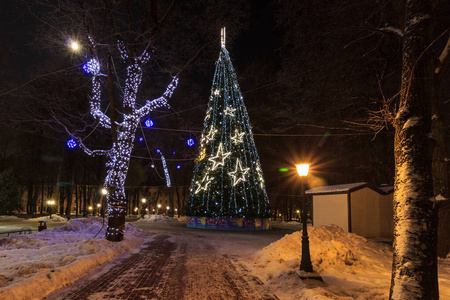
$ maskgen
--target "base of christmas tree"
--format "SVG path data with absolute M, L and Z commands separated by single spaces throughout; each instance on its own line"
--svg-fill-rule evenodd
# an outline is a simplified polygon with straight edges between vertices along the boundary
M 187 227 L 196 228 L 206 229 L 223 230 L 271 230 L 271 225 L 270 218 L 236 218 L 214 217 L 193 217 L 187 216 Z

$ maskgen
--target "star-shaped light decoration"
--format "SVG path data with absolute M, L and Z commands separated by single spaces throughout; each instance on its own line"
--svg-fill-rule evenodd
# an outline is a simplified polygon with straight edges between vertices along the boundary
M 213 162 L 212 170 L 218 169 L 216 168 L 220 165 L 222 165 L 223 166 L 227 157 L 231 155 L 231 152 L 223 153 L 223 144 L 221 143 L 220 142 L 216 156 L 212 157 L 208 159 L 209 161 Z
M 246 134 L 243 132 L 239 133 L 237 129 L 235 129 L 235 135 L 233 136 L 231 136 L 232 143 L 236 145 L 237 145 L 241 143 L 243 143 L 243 136 Z
M 197 186 L 198 185 L 196 190 L 195 193 L 196 194 L 200 192 L 202 190 L 206 191 L 208 188 L 208 186 L 214 178 L 209 176 L 209 174 L 206 174 L 202 180 L 201 183 L 198 181 L 196 181 Z
M 210 114 L 212 110 L 212 107 L 209 107 L 206 112 L 206 115 L 204 120 L 206 121 L 212 116 Z
M 214 95 L 220 95 L 220 90 L 219 89 L 215 89 L 214 91 Z
M 216 128 L 215 130 L 213 124 L 210 129 L 208 134 L 206 135 L 204 139 L 206 144 L 208 144 L 213 140 L 215 135 L 218 131 Z
M 235 186 L 240 182 L 242 181 L 246 181 L 246 177 L 245 176 L 249 171 L 250 168 L 244 168 L 243 170 L 240 160 L 238 159 L 240 158 L 236 159 L 236 166 L 235 171 L 231 172 L 228 173 L 229 176 L 233 177 L 233 186 Z
M 227 106 L 224 110 L 224 115 L 229 115 L 229 116 L 233 117 L 235 116 L 234 112 L 236 111 L 236 108 L 234 108 Z
M 262 170 L 260 166 L 258 165 L 256 168 L 256 169 L 258 176 L 259 181 L 261 189 L 265 188 L 264 187 L 264 180 L 262 174 Z

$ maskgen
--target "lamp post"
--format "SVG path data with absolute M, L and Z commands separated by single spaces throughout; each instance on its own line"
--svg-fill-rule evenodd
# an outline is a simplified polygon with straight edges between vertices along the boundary
M 310 256 L 309 239 L 307 231 L 307 221 L 306 204 L 306 200 L 304 184 L 303 179 L 308 175 L 309 171 L 309 163 L 296 164 L 297 171 L 300 177 L 301 181 L 302 205 L 302 223 L 303 227 L 302 234 L 302 255 L 301 259 L 300 268 L 298 274 L 301 279 L 313 279 L 322 281 L 320 275 L 314 272 Z
M 140 201 L 142 201 L 142 207 L 141 211 L 142 217 L 144 217 L 146 209 L 145 208 L 146 198 L 144 198 Z
M 53 200 L 49 200 L 48 199 L 47 204 L 49 207 L 49 216 L 50 220 L 52 218 L 52 214 L 53 206 L 55 203 L 55 201 Z
M 157 213 L 159 216 L 159 211 L 161 207 L 161 204 L 159 204 L 157 205 L 158 209 Z

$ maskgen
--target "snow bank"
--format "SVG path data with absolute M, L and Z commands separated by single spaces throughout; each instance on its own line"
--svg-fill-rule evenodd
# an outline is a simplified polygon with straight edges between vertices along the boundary
M 57 215 L 52 215 L 52 218 L 48 217 L 50 216 L 45 216 L 37 218 L 32 218 L 26 220 L 28 221 L 33 221 L 37 222 L 40 221 L 57 222 L 67 222 L 68 220 L 64 217 Z
M 335 225 L 330 226 L 308 227 L 311 258 L 314 270 L 321 275 L 326 285 L 310 288 L 298 278 L 295 272 L 300 267 L 301 255 L 301 241 L 302 231 L 295 232 L 271 244 L 257 253 L 254 258 L 254 267 L 266 276 L 265 280 L 276 289 L 279 295 L 281 290 L 292 294 L 284 295 L 288 298 L 315 299 L 339 299 L 343 296 L 350 297 L 345 299 L 386 299 L 388 295 L 390 279 L 392 252 L 389 245 L 372 242 L 355 234 L 345 232 L 339 227 Z
M 144 218 L 139 219 L 137 222 L 159 223 L 165 223 L 174 222 L 178 222 L 178 219 L 166 216 L 160 215 L 145 215 Z
M 16 299 L 25 300 L 42 298 L 53 291 L 68 285 L 85 275 L 87 271 L 94 267 L 109 261 L 117 255 L 128 251 L 138 246 L 146 235 L 134 225 L 127 223 L 124 241 L 120 242 L 109 242 L 104 238 L 106 226 L 102 227 L 102 218 L 87 218 L 85 219 L 73 219 L 61 227 L 28 235 L 16 235 L 0 240 L 0 290 L 0 299 Z
M 299 269 L 301 258 L 301 231 L 290 234 L 264 248 L 256 253 L 253 258 L 253 269 L 257 275 L 263 274 L 264 278 L 262 278 L 279 297 L 285 299 L 364 299 L 383 300 L 388 298 L 391 277 L 392 257 L 391 246 L 381 243 L 373 242 L 355 234 L 345 232 L 335 224 L 330 226 L 308 227 L 311 258 L 314 270 L 322 276 L 324 284 L 313 284 L 309 282 L 304 282 L 299 279 L 295 271 Z M 439 287 L 441 299 L 450 299 L 450 256 L 445 259 L 439 260 Z
M 6 220 L 11 221 L 18 220 L 20 219 L 16 216 L 10 215 L 1 215 L 0 217 L 0 221 Z

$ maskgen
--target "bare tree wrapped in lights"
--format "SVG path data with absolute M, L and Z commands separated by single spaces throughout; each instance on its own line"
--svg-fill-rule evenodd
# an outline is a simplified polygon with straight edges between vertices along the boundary
M 178 83 L 178 78 L 175 76 L 162 96 L 151 101 L 147 100 L 144 106 L 136 108 L 136 98 L 138 90 L 142 80 L 142 70 L 141 66 L 148 62 L 150 56 L 146 48 L 140 56 L 133 58 L 128 55 L 124 42 L 118 42 L 118 47 L 121 57 L 127 64 L 127 70 L 123 98 L 123 120 L 120 122 L 113 121 L 100 109 L 101 99 L 101 78 L 106 76 L 101 73 L 101 67 L 97 58 L 90 59 L 83 67 L 86 73 L 92 74 L 92 94 L 90 98 L 90 112 L 94 118 L 98 120 L 100 125 L 106 128 L 111 128 L 113 139 L 112 147 L 108 150 L 90 150 L 82 141 L 79 137 L 73 136 L 83 150 L 90 155 L 103 155 L 107 157 L 107 175 L 104 182 L 104 187 L 108 192 L 106 196 L 107 200 L 108 225 L 106 235 L 108 240 L 115 241 L 119 241 L 123 239 L 126 211 L 126 199 L 124 186 L 129 164 L 131 154 L 135 137 L 135 133 L 141 119 L 151 111 L 161 107 L 168 107 L 167 101 L 171 96 Z M 92 38 L 89 38 L 94 53 L 96 53 L 96 45 Z
M 214 76 L 209 103 L 204 121 L 204 127 L 201 140 L 200 153 L 196 161 L 187 208 L 187 215 L 194 217 L 218 217 L 227 219 L 248 218 L 269 218 L 269 204 L 258 154 L 253 138 L 252 131 L 247 112 L 232 63 L 225 45 L 225 28 L 222 28 L 222 45 Z

